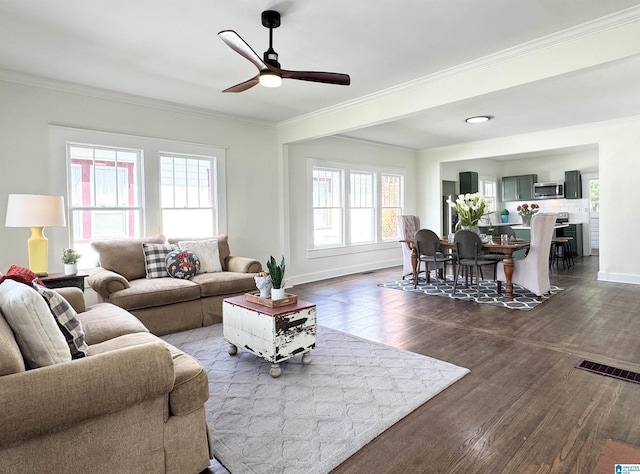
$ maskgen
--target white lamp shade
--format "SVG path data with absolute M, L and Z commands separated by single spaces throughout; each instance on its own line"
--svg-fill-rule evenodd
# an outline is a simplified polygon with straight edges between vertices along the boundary
M 65 210 L 64 205 L 64 198 L 60 196 L 17 194 L 11 194 L 8 198 L 7 212 L 5 225 L 8 227 L 39 227 L 66 226 Z

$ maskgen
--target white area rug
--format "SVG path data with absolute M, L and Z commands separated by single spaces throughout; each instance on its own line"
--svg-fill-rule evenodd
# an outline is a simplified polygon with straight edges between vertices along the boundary
M 228 344 L 222 337 L 222 325 L 218 324 L 162 337 L 167 341 L 199 359 L 209 373 L 210 398 L 206 405 L 207 418 L 214 441 L 215 456 L 232 474 L 255 473 L 326 473 L 333 469 L 385 430 L 470 371 L 464 368 L 428 357 L 394 348 L 319 326 L 316 348 L 312 352 L 311 365 L 302 365 L 300 355 L 281 364 L 284 373 L 276 379 L 269 375 L 270 363 L 240 349 L 235 357 L 227 353 Z

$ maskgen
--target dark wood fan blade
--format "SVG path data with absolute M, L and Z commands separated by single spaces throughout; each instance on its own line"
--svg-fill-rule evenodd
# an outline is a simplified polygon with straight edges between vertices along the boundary
M 281 70 L 280 72 L 283 78 L 295 79 L 300 80 L 333 84 L 342 85 L 350 85 L 350 76 L 346 74 L 327 72 L 305 71 L 295 71 Z
M 256 76 L 246 81 L 233 86 L 222 91 L 225 92 L 234 92 L 232 93 L 242 92 L 251 88 L 259 83 L 259 75 Z
M 223 30 L 218 33 L 218 35 L 228 46 L 255 65 L 259 70 L 270 69 L 270 68 L 252 48 L 233 30 Z

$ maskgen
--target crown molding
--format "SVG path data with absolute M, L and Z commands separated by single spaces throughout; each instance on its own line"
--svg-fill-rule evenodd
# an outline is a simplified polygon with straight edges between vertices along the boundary
M 487 68 L 566 43 L 640 20 L 640 5 L 570 28 L 474 60 L 401 84 L 348 101 L 310 113 L 279 122 L 277 127 L 285 127 L 345 110 L 353 108 L 403 92 L 423 87 L 427 84 L 456 77 Z
M 94 87 L 27 74 L 0 68 L 0 81 L 8 82 L 61 92 L 117 102 L 160 110 L 203 117 L 242 124 L 249 124 L 274 128 L 275 124 L 271 122 L 237 116 L 214 111 L 136 95 L 123 93 Z

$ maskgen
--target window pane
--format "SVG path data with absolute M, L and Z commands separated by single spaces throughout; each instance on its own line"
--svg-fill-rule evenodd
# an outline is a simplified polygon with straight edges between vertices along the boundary
M 163 232 L 167 235 L 190 235 L 209 236 L 215 233 L 215 211 L 212 197 L 214 193 L 212 186 L 215 181 L 212 175 L 214 157 L 192 157 L 161 155 L 160 160 L 161 203 L 163 220 Z M 187 222 L 189 229 L 184 229 Z
M 162 212 L 164 234 L 168 236 L 182 236 L 187 235 L 195 237 L 210 237 L 214 228 L 214 218 L 211 209 L 164 209 Z M 185 222 L 188 222 L 188 228 L 185 228 Z
M 373 207 L 374 199 L 374 190 L 373 186 L 374 180 L 374 175 L 370 173 L 365 174 L 352 172 L 350 176 L 351 207 Z
M 351 228 L 351 243 L 363 243 L 375 241 L 375 236 L 374 227 L 375 217 L 373 208 L 359 208 L 357 209 L 351 209 L 350 230 Z
M 338 170 L 323 169 L 317 168 L 313 170 L 313 207 L 342 207 L 341 191 L 342 187 L 342 172 Z
M 108 239 L 122 237 L 136 237 L 140 235 L 140 210 L 76 210 L 72 212 L 73 224 L 73 239 L 74 243 L 104 239 Z
M 381 175 L 381 200 L 382 204 L 381 215 L 381 234 L 383 240 L 399 239 L 399 233 L 397 223 L 398 216 L 402 214 L 402 177 L 395 175 Z
M 342 209 L 314 209 L 314 246 L 318 247 L 342 244 L 343 240 L 342 227 Z

